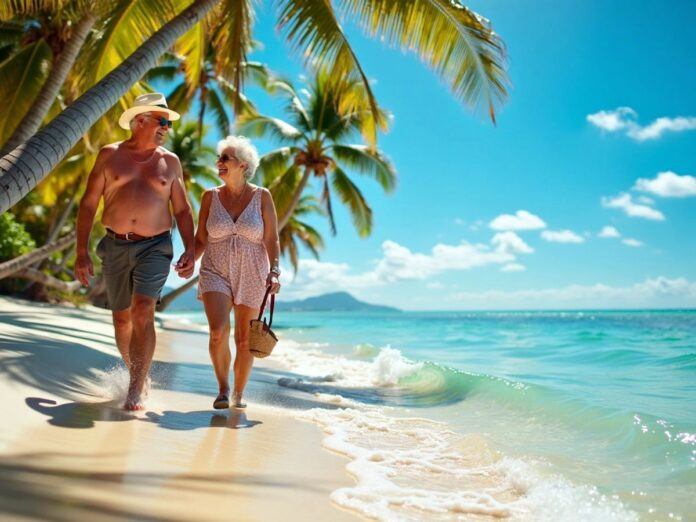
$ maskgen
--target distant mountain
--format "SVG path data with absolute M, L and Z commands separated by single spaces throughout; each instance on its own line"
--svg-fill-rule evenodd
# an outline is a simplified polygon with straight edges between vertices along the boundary
M 399 312 L 399 309 L 387 306 L 375 305 L 358 300 L 347 292 L 339 292 L 329 293 L 301 300 L 289 301 L 282 300 L 282 291 L 276 302 L 276 310 L 281 311 L 349 311 L 372 312 Z M 180 296 L 167 308 L 166 312 L 177 312 L 197 310 L 203 310 L 202 302 L 198 300 L 196 295 L 197 289 L 194 287 Z M 166 287 L 162 293 L 165 294 L 173 289 Z
M 399 312 L 400 310 L 396 308 L 386 306 L 369 304 L 358 300 L 347 292 L 334 292 L 304 299 L 305 300 L 289 301 L 278 300 L 276 303 L 276 309 L 280 311 L 354 311 L 377 312 Z

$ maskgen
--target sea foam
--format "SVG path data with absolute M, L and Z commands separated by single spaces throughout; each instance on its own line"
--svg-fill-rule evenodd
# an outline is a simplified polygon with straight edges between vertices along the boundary
M 616 499 L 604 496 L 591 486 L 577 485 L 554 473 L 543 463 L 507 457 L 492 449 L 483 435 L 455 433 L 445 424 L 421 418 L 406 418 L 399 416 L 399 411 L 382 406 L 390 404 L 389 398 L 409 393 L 409 386 L 431 393 L 440 386 L 447 386 L 447 375 L 437 368 L 407 360 L 398 349 L 383 347 L 372 360 L 360 360 L 327 354 L 292 341 L 282 340 L 275 360 L 300 377 L 283 377 L 277 382 L 282 386 L 313 394 L 314 398 L 330 407 L 297 412 L 298 418 L 318 424 L 325 432 L 324 447 L 349 457 L 348 471 L 356 480 L 355 486 L 336 490 L 331 495 L 332 502 L 375 520 L 450 520 L 470 517 L 497 518 L 526 521 L 635 521 L 637 516 Z

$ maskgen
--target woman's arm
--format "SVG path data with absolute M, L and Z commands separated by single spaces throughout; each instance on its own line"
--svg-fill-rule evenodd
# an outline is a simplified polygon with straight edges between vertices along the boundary
M 202 256 L 207 245 L 207 239 L 208 237 L 206 225 L 209 213 L 210 205 L 212 197 L 212 192 L 209 190 L 204 192 L 201 200 L 201 204 L 198 221 L 198 226 L 195 237 L 195 259 L 197 260 Z
M 264 223 L 264 236 L 263 240 L 267 253 L 270 266 L 270 271 L 267 280 L 267 284 L 271 286 L 271 293 L 277 293 L 280 288 L 279 278 L 280 272 L 279 264 L 280 250 L 277 217 L 275 206 L 270 192 L 266 189 L 262 188 L 261 200 L 262 210 L 262 215 Z

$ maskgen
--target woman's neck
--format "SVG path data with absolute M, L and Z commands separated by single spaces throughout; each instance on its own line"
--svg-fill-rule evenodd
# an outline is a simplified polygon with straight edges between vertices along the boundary
M 246 179 L 243 177 L 235 179 L 231 179 L 225 182 L 225 186 L 228 192 L 233 195 L 239 195 L 245 190 L 247 183 Z

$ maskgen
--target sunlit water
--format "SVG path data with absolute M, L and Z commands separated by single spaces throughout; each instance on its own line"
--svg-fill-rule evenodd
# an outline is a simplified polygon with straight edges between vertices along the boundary
M 400 313 L 376 314 L 298 312 L 277 314 L 274 325 L 286 342 L 273 356 L 294 373 L 277 383 L 345 406 L 344 414 L 313 412 L 311 420 L 334 428 L 333 448 L 350 456 L 363 489 L 336 492 L 335 502 L 378 518 L 407 518 L 414 513 L 395 509 L 410 486 L 388 478 L 395 469 L 407 482 L 405 462 L 414 457 L 448 479 L 449 488 L 470 493 L 455 498 L 444 483 L 438 485 L 436 474 L 415 507 L 433 518 L 472 513 L 545 520 L 696 520 L 696 314 L 692 311 L 635 311 L 629 312 Z M 490 485 L 456 483 L 462 466 L 503 474 L 508 491 L 525 491 L 525 504 L 508 498 Z M 402 454 L 401 448 L 414 433 L 438 451 Z M 450 441 L 433 435 L 451 430 L 463 437 L 471 453 L 453 452 Z M 437 429 L 412 425 L 408 429 L 391 424 L 407 416 L 443 422 Z M 393 440 L 376 438 L 370 454 L 356 442 L 370 433 L 389 432 Z M 369 493 L 385 485 L 382 496 L 392 499 L 388 512 Z M 357 414 L 354 405 L 378 406 L 383 413 Z M 195 323 L 205 323 L 202 313 L 177 314 Z M 472 492 L 495 491 L 496 500 Z M 489 462 L 485 454 L 490 451 L 499 456 Z

